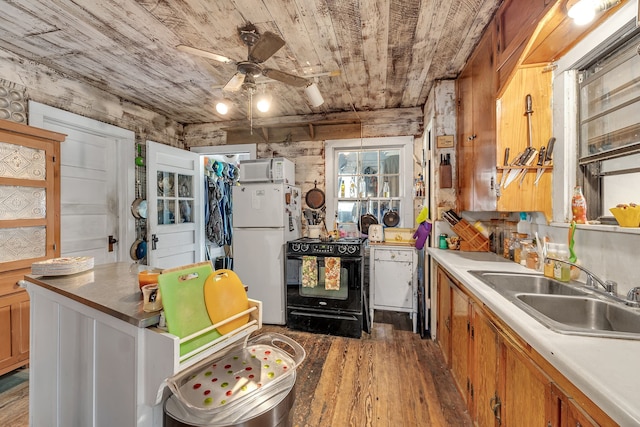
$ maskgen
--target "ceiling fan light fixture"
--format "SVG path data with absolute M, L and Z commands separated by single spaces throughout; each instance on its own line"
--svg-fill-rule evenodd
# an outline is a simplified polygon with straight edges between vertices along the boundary
M 316 83 L 314 82 L 307 85 L 304 90 L 307 97 L 310 103 L 313 107 L 317 107 L 323 104 L 324 100 L 322 96 Z
M 272 99 L 272 95 L 268 93 L 264 92 L 263 92 L 256 97 L 256 108 L 261 112 L 265 113 L 269 111 L 271 105 Z
M 605 11 L 620 3 L 620 0 L 570 0 L 567 4 L 567 13 L 569 17 L 573 19 L 576 25 L 584 25 L 590 23 L 595 17 L 597 13 Z
M 222 115 L 226 115 L 228 112 L 230 108 L 230 104 L 229 100 L 225 99 L 224 99 L 217 102 L 215 107 L 217 112 Z

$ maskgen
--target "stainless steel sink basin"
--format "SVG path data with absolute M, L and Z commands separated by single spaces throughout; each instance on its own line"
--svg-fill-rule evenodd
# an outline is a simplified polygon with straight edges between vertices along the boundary
M 619 299 L 586 287 L 578 282 L 564 283 L 536 274 L 484 271 L 469 271 L 476 277 L 504 296 L 528 314 L 547 327 L 559 333 L 640 340 L 640 309 L 629 308 Z
M 584 290 L 540 275 L 531 274 L 508 273 L 481 271 L 470 271 L 474 275 L 502 294 L 524 293 L 543 294 L 568 295 L 584 295 L 588 293 Z
M 550 295 L 518 294 L 517 299 L 551 320 L 569 327 L 597 331 L 607 331 L 625 333 L 640 334 L 640 311 L 629 308 L 619 303 L 606 301 L 590 297 L 573 297 Z

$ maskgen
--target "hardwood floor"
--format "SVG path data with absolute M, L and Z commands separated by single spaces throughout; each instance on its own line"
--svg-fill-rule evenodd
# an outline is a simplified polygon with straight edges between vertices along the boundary
M 371 334 L 363 334 L 361 339 L 328 336 L 289 330 L 285 327 L 265 326 L 261 331 L 284 333 L 300 343 L 305 349 L 307 357 L 299 369 L 296 384 L 296 400 L 292 412 L 293 425 L 297 427 L 342 427 L 457 426 L 465 427 L 473 425 L 461 397 L 457 391 L 450 373 L 446 368 L 438 346 L 429 339 L 421 339 L 418 334 L 413 334 L 407 315 L 403 313 L 377 312 Z M 22 427 L 28 425 L 28 383 L 24 382 L 0 394 L 0 425 L 4 427 Z

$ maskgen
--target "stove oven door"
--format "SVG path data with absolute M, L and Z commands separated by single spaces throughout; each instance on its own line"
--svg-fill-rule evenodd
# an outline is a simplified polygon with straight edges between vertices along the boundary
M 338 312 L 362 313 L 362 275 L 363 261 L 361 257 L 339 257 L 340 267 L 335 266 L 336 258 L 319 256 L 287 255 L 287 308 L 306 308 Z M 333 282 L 338 286 L 331 286 L 331 280 L 327 280 L 328 275 L 333 277 Z

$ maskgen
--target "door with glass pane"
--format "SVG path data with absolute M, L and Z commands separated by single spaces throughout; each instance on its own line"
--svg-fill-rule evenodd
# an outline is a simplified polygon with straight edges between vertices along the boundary
M 386 212 L 395 211 L 401 216 L 401 204 L 400 149 L 376 149 L 370 150 L 337 151 L 337 186 L 336 194 L 338 195 L 337 212 L 339 223 L 350 222 L 358 223 L 360 216 L 366 213 L 374 215 L 381 224 Z
M 148 141 L 147 146 L 148 159 L 147 172 L 148 229 L 147 256 L 148 265 L 161 268 L 169 268 L 204 261 L 204 249 L 203 198 L 204 176 L 199 154 Z

